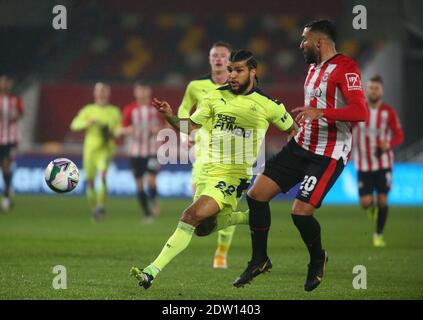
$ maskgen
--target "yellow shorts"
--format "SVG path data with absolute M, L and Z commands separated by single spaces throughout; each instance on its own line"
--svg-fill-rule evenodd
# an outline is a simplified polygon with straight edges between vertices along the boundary
M 108 150 L 93 150 L 95 151 L 84 152 L 83 157 L 83 166 L 86 179 L 90 180 L 94 179 L 98 172 L 105 172 L 108 168 L 111 161 L 113 157 L 113 153 Z
M 202 170 L 202 165 L 201 163 L 196 161 L 196 162 L 193 163 L 192 168 L 192 184 L 196 185 L 197 186 L 200 181 L 201 174 Z
M 201 195 L 206 195 L 214 199 L 218 204 L 221 210 L 225 207 L 230 206 L 232 210 L 236 210 L 239 201 L 242 197 L 245 192 L 248 188 L 250 183 L 250 179 L 243 178 L 227 177 L 213 177 L 201 175 L 199 179 L 194 197 L 195 202 Z

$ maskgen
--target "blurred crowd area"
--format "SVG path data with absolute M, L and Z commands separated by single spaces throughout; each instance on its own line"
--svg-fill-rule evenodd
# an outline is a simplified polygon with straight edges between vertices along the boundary
M 137 11 L 128 5 L 125 10 L 125 1 L 118 6 L 115 1 L 69 1 L 66 6 L 68 13 L 68 30 L 54 31 L 49 23 L 36 26 L 9 26 L 1 28 L 1 37 L 8 45 L 1 59 L 6 62 L 5 68 L 20 78 L 24 78 L 30 70 L 46 80 L 91 81 L 102 80 L 116 82 L 130 81 L 141 78 L 153 84 L 180 86 L 208 71 L 207 54 L 211 44 L 218 40 L 222 40 L 232 44 L 234 48 L 247 48 L 254 52 L 260 62 L 259 77 L 263 84 L 285 83 L 302 79 L 305 67 L 302 55 L 298 49 L 303 25 L 318 17 L 339 18 L 339 6 L 336 1 L 326 1 L 326 6 L 320 7 L 320 11 L 295 13 L 284 12 L 282 5 L 278 11 L 263 13 L 227 10 L 201 11 L 197 14 L 194 9 L 186 13 L 161 11 L 159 5 L 156 10 L 150 6 L 146 13 L 141 6 Z M 359 41 L 351 37 L 340 37 L 339 50 L 359 60 L 364 55 L 371 54 L 373 48 L 381 43 Z M 330 7 L 329 11 L 324 9 Z

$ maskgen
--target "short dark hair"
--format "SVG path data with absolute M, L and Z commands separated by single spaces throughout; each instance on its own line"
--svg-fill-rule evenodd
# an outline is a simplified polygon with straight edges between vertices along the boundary
M 232 47 L 229 43 L 222 41 L 218 41 L 212 44 L 211 49 L 218 47 L 224 47 L 228 49 L 230 53 L 232 51 Z
M 378 74 L 374 75 L 368 80 L 372 82 L 377 82 L 383 85 L 383 78 Z
M 149 87 L 149 86 L 146 81 L 142 80 L 138 80 L 134 82 L 134 87 L 142 86 L 145 87 Z
M 249 70 L 253 69 L 257 69 L 258 65 L 258 63 L 253 54 L 251 51 L 245 49 L 241 49 L 239 50 L 235 50 L 231 52 L 229 59 L 230 62 L 235 62 L 246 61 L 247 66 Z M 257 76 L 256 74 L 255 79 L 258 85 L 259 81 Z
M 329 20 L 315 20 L 305 25 L 304 27 L 310 29 L 310 31 L 315 31 L 323 33 L 328 36 L 331 40 L 335 42 L 337 37 L 336 32 L 335 26 L 333 22 Z

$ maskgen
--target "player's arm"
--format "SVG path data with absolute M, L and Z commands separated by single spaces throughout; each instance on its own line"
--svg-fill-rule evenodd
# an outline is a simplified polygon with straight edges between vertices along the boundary
M 192 82 L 190 82 L 187 87 L 180 105 L 177 112 L 177 116 L 180 118 L 185 119 L 190 117 L 191 111 L 193 108 L 197 103 L 193 90 L 193 86 Z
M 23 116 L 24 112 L 24 106 L 23 101 L 21 97 L 16 97 L 16 107 L 17 111 L 16 115 L 12 118 L 9 120 L 12 122 L 16 122 L 20 120 Z
M 121 130 L 122 115 L 121 111 L 117 106 L 115 110 L 114 109 L 114 114 L 113 118 L 112 116 L 110 117 L 114 120 L 110 123 L 110 125 L 109 129 L 113 138 L 117 138 L 118 137 Z
M 388 125 L 392 132 L 392 138 L 390 141 L 386 141 L 382 142 L 382 146 L 381 147 L 383 151 L 386 151 L 394 148 L 401 144 L 403 142 L 404 136 L 400 121 L 398 116 L 395 110 L 391 109 L 389 112 Z
M 15 121 L 17 121 L 21 119 L 23 117 L 24 113 L 24 106 L 23 99 L 20 97 L 17 98 L 17 103 L 16 105 L 17 109 L 17 113 Z
M 278 129 L 287 133 L 290 138 L 296 134 L 298 130 L 298 126 L 289 113 L 286 109 L 283 103 L 275 102 L 271 102 L 271 106 L 267 109 L 270 110 L 270 122 L 274 124 Z
M 158 134 L 159 131 L 165 127 L 165 124 L 162 118 L 160 117 L 159 116 L 157 111 L 155 109 L 151 120 L 151 125 L 149 126 L 149 130 L 152 135 L 154 135 Z
M 152 103 L 153 105 L 172 127 L 181 132 L 189 134 L 193 131 L 200 128 L 202 126 L 192 121 L 190 118 L 180 118 L 174 114 L 172 109 L 168 102 L 159 100 L 154 98 Z
M 72 131 L 79 131 L 87 129 L 89 126 L 93 124 L 93 122 L 89 117 L 89 113 L 85 106 L 84 108 L 80 110 L 76 116 L 72 121 L 70 127 Z
M 180 118 L 189 118 L 191 114 L 191 112 L 194 107 L 198 102 L 194 91 L 195 91 L 193 82 L 190 82 L 187 86 L 181 103 L 178 109 L 177 116 Z M 194 142 L 189 139 L 188 135 L 184 134 L 181 134 L 181 141 L 188 141 L 188 146 L 190 147 L 192 146 Z
M 123 117 L 120 132 L 119 130 L 119 135 L 129 135 L 133 133 L 132 116 L 132 109 L 130 106 L 126 106 L 128 107 L 125 107 L 123 113 Z
M 327 108 L 325 109 L 311 108 L 307 106 L 293 109 L 292 112 L 299 112 L 295 120 L 298 122 L 303 122 L 306 120 L 315 120 L 324 117 L 329 120 L 349 122 L 357 122 L 366 121 L 368 118 L 368 112 L 365 101 L 365 98 L 361 84 L 361 77 L 359 69 L 355 63 L 350 63 L 345 66 L 339 74 L 336 80 L 336 85 L 341 91 L 345 100 L 346 104 L 345 106 L 337 108 Z M 352 76 L 355 82 L 351 82 L 348 78 Z

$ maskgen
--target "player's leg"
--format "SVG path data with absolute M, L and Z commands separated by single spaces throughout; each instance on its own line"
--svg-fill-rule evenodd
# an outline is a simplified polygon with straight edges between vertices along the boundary
M 137 195 L 137 199 L 142 210 L 144 214 L 144 220 L 147 224 L 153 222 L 152 215 L 148 203 L 147 195 L 144 189 L 144 177 L 147 167 L 147 158 L 134 157 L 130 159 L 132 171 L 134 175 L 136 181 Z
M 247 267 L 241 275 L 234 281 L 233 285 L 236 287 L 240 287 L 248 283 L 260 274 L 268 271 L 273 267 L 267 253 L 267 243 L 271 220 L 269 201 L 281 191 L 280 186 L 268 176 L 264 175 L 258 175 L 253 186 L 247 193 L 247 199 L 249 210 L 249 223 L 252 248 L 252 255 Z
M 111 160 L 111 154 L 107 151 L 102 151 L 98 153 L 96 161 L 96 169 L 99 174 L 100 178 L 99 184 L 97 192 L 96 204 L 95 213 L 95 219 L 99 220 L 104 218 L 106 212 L 105 209 L 105 204 L 107 197 L 108 190 L 107 189 L 107 175 L 109 164 Z
M 358 180 L 359 190 L 358 190 L 360 198 L 360 206 L 364 209 L 368 216 L 369 220 L 375 223 L 377 215 L 377 208 L 374 203 L 373 193 L 375 189 L 375 181 L 373 172 L 358 172 Z
M 227 257 L 233 238 L 233 236 L 236 230 L 236 225 L 234 225 L 218 231 L 217 242 L 217 246 L 214 257 L 213 262 L 213 268 L 221 268 L 226 269 L 228 266 L 227 261 Z
M 93 152 L 90 152 L 84 149 L 83 158 L 83 166 L 86 182 L 86 194 L 87 200 L 94 217 L 95 212 L 96 202 L 96 197 L 97 199 L 94 183 L 96 172 L 95 156 Z
M 152 207 L 152 211 L 155 216 L 158 216 L 160 213 L 160 209 L 157 198 L 157 181 L 156 183 L 157 178 L 157 174 L 155 172 L 153 173 L 149 173 L 147 177 L 147 182 L 149 189 L 150 196 Z
M 249 180 L 230 177 L 204 178 L 198 180 L 197 191 L 194 197 L 194 201 L 198 200 L 202 195 L 206 195 L 214 199 L 218 202 L 220 209 L 218 214 L 202 221 L 196 228 L 196 235 L 201 236 L 205 236 L 217 231 L 223 230 L 239 224 L 248 224 L 249 211 L 237 211 L 233 210 L 238 206 L 238 203 L 249 186 Z
M 234 286 L 239 287 L 248 283 L 256 276 L 270 269 L 272 266 L 267 254 L 267 243 L 271 222 L 271 218 L 269 201 L 280 192 L 287 192 L 300 181 L 302 172 L 302 159 L 297 156 L 295 152 L 296 146 L 294 142 L 290 142 L 277 154 L 265 162 L 265 169 L 262 175 L 257 176 L 253 186 L 247 193 L 247 199 L 249 210 L 249 221 L 252 249 L 252 255 L 247 267 L 244 271 L 234 282 Z
M 236 227 L 237 226 L 233 225 L 221 230 L 216 231 L 218 232 L 217 241 L 217 246 L 214 257 L 213 262 L 213 268 L 227 268 L 227 254 L 229 250 Z M 202 183 L 200 182 L 202 181 L 201 176 L 202 166 L 200 162 L 197 161 L 193 163 L 192 172 L 192 190 L 194 197 L 194 199 L 198 198 L 197 194 L 197 185 Z M 208 234 L 212 232 L 211 230 L 215 229 L 214 225 L 215 221 L 212 221 L 210 227 L 205 227 L 205 232 Z M 223 213 L 221 209 L 221 217 Z
M 324 275 L 326 263 L 328 259 L 326 251 L 322 249 L 321 230 L 320 224 L 314 216 L 315 209 L 320 207 L 325 196 L 334 184 L 344 168 L 344 164 L 342 159 L 337 160 L 326 157 L 320 157 L 316 156 L 308 160 L 309 164 L 305 169 L 305 174 L 292 208 L 292 219 L 299 232 L 304 243 L 309 253 L 310 261 L 308 265 L 308 271 L 304 288 L 307 291 L 312 291 L 320 284 Z
M 251 261 L 258 263 L 267 259 L 267 245 L 268 235 L 271 223 L 271 216 L 269 202 L 272 199 L 281 192 L 281 188 L 276 182 L 266 175 L 259 175 L 254 184 L 247 194 L 247 200 L 250 211 L 249 220 L 249 224 L 251 233 L 252 251 Z
M 157 174 L 160 167 L 159 163 L 155 157 L 150 157 L 147 164 L 147 173 L 148 171 L 147 182 L 152 206 L 151 209 L 154 216 L 158 216 L 160 213 L 160 209 L 157 197 Z
M 245 219 L 244 222 L 248 217 L 248 212 L 246 211 L 243 212 L 233 211 L 232 208 L 228 208 L 228 210 L 223 210 L 218 216 L 218 227 L 217 246 L 214 257 L 213 262 L 213 268 L 227 268 L 227 256 L 232 242 L 233 236 L 235 232 L 237 224 L 243 224 L 243 219 Z M 225 224 L 235 223 L 226 228 L 220 229 Z M 249 185 L 249 183 L 243 187 L 246 191 Z M 242 180 L 238 186 L 242 183 L 246 184 L 246 180 Z M 225 221 L 225 219 L 230 219 L 234 220 L 237 219 L 237 221 L 229 221 L 231 220 Z
M 202 195 L 186 209 L 184 211 L 180 221 L 173 235 L 169 238 L 158 257 L 148 266 L 141 270 L 135 267 L 131 269 L 131 273 L 135 276 L 141 286 L 147 289 L 160 271 L 189 245 L 196 227 L 200 225 L 202 221 L 206 220 L 219 212 L 221 208 L 216 200 L 206 195 Z
M 375 247 L 382 247 L 387 246 L 385 242 L 382 235 L 386 224 L 388 213 L 388 194 L 390 190 L 391 186 L 391 170 L 381 170 L 376 174 L 378 175 L 376 188 L 377 194 L 377 202 L 378 212 L 376 224 L 376 228 L 373 240 Z
M 4 197 L 2 200 L 2 210 L 6 211 L 10 210 L 12 206 L 11 195 L 12 172 L 12 167 L 11 150 L 12 146 L 8 145 L 7 145 L 3 147 L 4 151 L 3 158 L 2 156 L 1 163 L 1 167 L 3 175 L 4 183 Z

